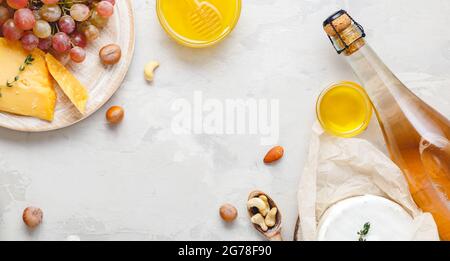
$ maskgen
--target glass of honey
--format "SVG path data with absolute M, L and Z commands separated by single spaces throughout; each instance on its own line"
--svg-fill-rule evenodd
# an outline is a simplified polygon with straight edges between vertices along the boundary
M 373 112 L 371 101 L 363 88 L 354 82 L 344 81 L 333 84 L 324 90 L 319 96 L 316 107 L 317 118 L 325 131 L 336 136 L 348 138 L 356 136 L 363 132 L 368 126 Z
M 197 48 L 207 47 L 215 44 L 221 41 L 228 35 L 229 35 L 236 25 L 239 19 L 241 10 L 241 0 L 156 0 L 156 6 L 157 16 L 163 28 L 169 36 L 177 42 L 185 46 Z

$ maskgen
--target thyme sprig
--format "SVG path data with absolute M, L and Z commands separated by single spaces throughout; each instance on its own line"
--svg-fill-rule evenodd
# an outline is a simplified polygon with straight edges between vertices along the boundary
M 34 60 L 34 59 L 30 53 L 25 59 L 24 63 L 19 67 L 19 72 L 18 76 L 17 74 L 12 81 L 7 81 L 6 84 L 7 87 L 12 87 L 14 83 L 18 81 L 20 72 L 22 72 L 24 71 L 26 66 L 31 65 Z
M 358 233 L 357 231 L 357 235 L 359 235 L 358 241 L 366 241 L 366 237 L 368 234 L 371 226 L 370 222 L 366 222 L 363 226 L 363 227 Z

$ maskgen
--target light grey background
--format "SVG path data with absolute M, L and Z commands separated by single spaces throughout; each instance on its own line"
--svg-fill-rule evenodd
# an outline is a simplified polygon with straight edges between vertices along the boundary
M 46 133 L 30 134 L 0 129 L 0 240 L 64 240 L 70 235 L 77 235 L 83 240 L 262 240 L 251 228 L 245 212 L 246 197 L 251 190 L 258 188 L 270 194 L 278 203 L 283 215 L 283 237 L 288 240 L 292 239 L 296 215 L 297 182 L 306 158 L 311 126 L 315 119 L 314 110 L 316 95 L 329 83 L 341 80 L 355 80 L 350 69 L 334 51 L 321 28 L 322 21 L 336 9 L 345 8 L 366 28 L 369 42 L 393 71 L 419 87 L 415 88 L 421 96 L 449 116 L 450 69 L 450 1 L 446 0 L 357 0 L 341 1 L 309 0 L 244 0 L 241 18 L 233 34 L 217 47 L 200 50 L 192 50 L 175 44 L 162 31 L 155 14 L 155 1 L 135 0 L 136 30 L 136 52 L 129 72 L 121 88 L 109 103 L 88 119 L 70 128 Z M 170 126 L 174 113 L 169 107 L 176 98 L 192 99 L 194 91 L 201 91 L 205 98 L 225 99 L 252 98 L 274 98 L 280 101 L 280 142 L 286 149 L 285 159 L 273 166 L 263 165 L 262 158 L 270 146 L 261 146 L 258 135 L 190 135 L 180 136 L 172 133 Z M 44 223 L 34 231 L 28 231 L 21 220 L 22 210 L 29 205 L 40 206 L 44 212 Z M 126 118 L 118 128 L 111 128 L 105 123 L 104 114 L 108 106 L 118 104 L 126 109 Z M 225 202 L 236 204 L 240 216 L 232 225 L 225 225 L 218 216 L 218 207 Z M 145 63 L 155 59 L 161 62 L 153 84 L 146 84 L 142 73 Z M 377 126 L 374 120 L 365 136 L 382 146 Z

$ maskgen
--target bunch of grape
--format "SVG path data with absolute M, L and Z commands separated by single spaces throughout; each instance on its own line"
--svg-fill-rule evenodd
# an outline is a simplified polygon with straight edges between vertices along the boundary
M 115 0 L 0 0 L 0 35 L 11 41 L 16 41 L 20 40 L 24 49 L 28 51 L 38 48 L 46 52 L 55 52 L 59 54 L 68 54 L 72 61 L 79 63 L 84 61 L 86 54 L 85 48 L 88 42 L 93 41 L 99 37 L 100 32 L 99 30 L 107 24 L 109 17 L 113 16 Z

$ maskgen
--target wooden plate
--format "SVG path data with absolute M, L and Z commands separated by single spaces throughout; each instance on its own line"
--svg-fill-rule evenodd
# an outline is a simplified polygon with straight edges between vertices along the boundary
M 89 99 L 86 105 L 86 111 L 84 115 L 81 115 L 55 83 L 55 88 L 58 96 L 57 101 L 54 120 L 49 122 L 30 117 L 15 115 L 7 113 L 0 113 L 0 126 L 10 129 L 29 132 L 39 132 L 60 129 L 76 123 L 88 117 L 96 111 L 110 99 L 120 86 L 127 72 L 133 56 L 134 48 L 134 18 L 133 13 L 132 0 L 120 0 L 116 2 L 114 15 L 110 19 L 107 26 L 101 30 L 100 38 L 88 45 L 86 59 L 82 64 L 67 63 L 67 68 L 85 85 L 89 92 Z M 122 57 L 119 63 L 113 66 L 106 67 L 101 64 L 99 58 L 98 53 L 101 47 L 111 43 L 115 43 L 121 46 L 122 53 Z

